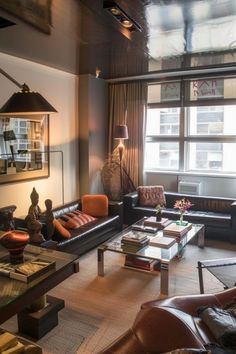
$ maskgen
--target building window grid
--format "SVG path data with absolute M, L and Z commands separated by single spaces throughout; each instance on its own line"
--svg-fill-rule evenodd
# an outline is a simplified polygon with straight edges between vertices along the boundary
M 170 152 L 169 167 L 166 162 L 159 167 L 153 169 L 160 170 L 173 170 L 173 168 L 176 164 L 175 170 L 181 172 L 190 172 L 221 173 L 223 166 L 223 147 L 225 143 L 235 143 L 236 139 L 236 135 L 224 135 L 222 131 L 224 124 L 224 106 L 221 106 L 217 113 L 218 113 L 218 117 L 215 118 L 216 123 L 221 123 L 218 127 L 218 131 L 211 132 L 211 125 L 214 124 L 214 119 L 211 118 L 203 124 L 208 128 L 202 136 L 198 130 L 195 136 L 189 133 L 190 118 L 189 120 L 190 109 L 182 107 L 180 108 L 179 121 L 179 135 L 171 135 L 147 136 L 147 141 L 158 141 L 163 143 L 167 141 L 179 144 L 178 159 L 179 160 L 177 164 L 171 160 L 171 156 L 175 156 L 178 150 Z M 196 159 L 197 163 L 194 169 L 189 162 L 191 158 L 190 153 L 190 144 L 195 142 L 196 146 Z M 197 144 L 205 144 L 214 143 L 214 151 L 208 151 L 207 144 L 204 149 L 206 150 L 200 152 L 205 153 L 205 161 L 200 159 L 200 153 L 199 148 L 197 148 Z M 214 106 L 204 107 L 199 106 L 198 109 L 200 113 L 205 112 L 217 111 Z M 199 129 L 202 123 L 202 119 L 198 119 L 196 127 Z M 236 168 L 231 171 L 224 171 L 223 173 L 236 173 Z M 161 158 L 161 149 L 158 151 Z M 174 131 L 171 126 L 172 134 Z M 220 147 L 220 152 L 218 151 L 218 147 Z M 165 149 L 166 156 L 168 155 Z M 161 164 L 161 159 L 160 160 L 160 166 Z

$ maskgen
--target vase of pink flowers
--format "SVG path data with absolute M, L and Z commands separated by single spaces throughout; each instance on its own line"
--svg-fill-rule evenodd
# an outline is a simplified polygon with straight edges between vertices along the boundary
M 182 225 L 186 225 L 189 223 L 186 221 L 187 222 L 183 221 L 183 219 L 184 213 L 193 205 L 188 199 L 184 198 L 181 199 L 176 201 L 174 205 L 175 210 L 176 209 L 179 209 L 180 214 L 180 218 L 178 222 L 177 220 L 177 224 Z

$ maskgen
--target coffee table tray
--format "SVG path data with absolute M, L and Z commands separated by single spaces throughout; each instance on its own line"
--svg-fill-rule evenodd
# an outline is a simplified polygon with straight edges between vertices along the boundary
M 33 280 L 39 276 L 50 270 L 55 268 L 55 266 L 56 262 L 43 259 L 39 257 L 32 259 L 31 258 L 20 264 L 11 264 L 8 256 L 5 256 L 0 259 L 0 275 L 3 275 L 13 279 L 19 280 L 23 282 L 27 283 Z

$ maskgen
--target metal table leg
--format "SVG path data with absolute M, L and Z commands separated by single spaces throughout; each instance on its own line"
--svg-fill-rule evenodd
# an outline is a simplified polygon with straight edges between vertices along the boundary
M 160 293 L 164 295 L 168 295 L 169 281 L 169 264 L 167 263 L 161 262 L 161 270 L 160 287 Z
M 199 281 L 200 293 L 203 294 L 204 292 L 203 278 L 202 269 L 203 269 L 201 261 L 198 261 L 198 269 Z
M 199 230 L 198 235 L 198 247 L 200 248 L 204 248 L 205 242 L 205 228 L 204 226 Z
M 97 251 L 97 259 L 98 271 L 98 275 L 103 277 L 104 275 L 104 248 L 98 248 Z

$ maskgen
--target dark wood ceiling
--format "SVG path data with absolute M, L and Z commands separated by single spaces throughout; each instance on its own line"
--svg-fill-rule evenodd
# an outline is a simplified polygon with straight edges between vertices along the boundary
M 117 4 L 132 18 L 139 24 L 142 30 L 130 32 L 124 28 L 120 24 L 103 6 L 105 0 L 52 0 L 52 25 L 50 34 L 43 33 L 2 8 L 0 2 L 0 16 L 9 21 L 16 23 L 16 25 L 2 28 L 0 32 L 0 51 L 35 61 L 77 74 L 95 74 L 96 68 L 100 69 L 102 78 L 122 77 L 145 74 L 152 71 L 189 66 L 195 66 L 230 63 L 235 63 L 236 33 L 236 0 L 116 0 Z

